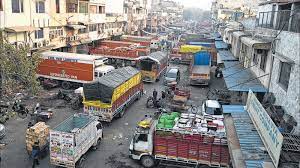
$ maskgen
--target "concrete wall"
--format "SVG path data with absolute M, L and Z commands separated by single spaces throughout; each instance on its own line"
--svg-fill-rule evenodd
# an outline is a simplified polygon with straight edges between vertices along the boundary
M 296 133 L 300 134 L 300 77 L 300 49 L 299 51 L 300 45 L 300 38 L 299 33 L 295 33 L 283 31 L 278 37 L 280 39 L 276 45 L 276 52 L 293 61 L 294 63 L 292 66 L 289 83 L 289 86 L 287 90 L 283 89 L 278 83 L 278 81 L 280 70 L 280 59 L 276 58 L 274 60 L 273 70 L 272 73 L 270 91 L 273 92 L 276 98 L 276 104 L 282 106 L 288 114 L 292 115 L 298 123 L 298 126 L 296 130 Z

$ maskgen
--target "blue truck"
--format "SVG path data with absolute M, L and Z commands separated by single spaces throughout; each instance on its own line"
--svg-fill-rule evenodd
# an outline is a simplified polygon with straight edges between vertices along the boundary
M 208 86 L 210 82 L 211 61 L 211 56 L 209 52 L 205 51 L 201 51 L 194 54 L 190 65 L 190 74 L 189 79 L 190 85 L 204 85 Z

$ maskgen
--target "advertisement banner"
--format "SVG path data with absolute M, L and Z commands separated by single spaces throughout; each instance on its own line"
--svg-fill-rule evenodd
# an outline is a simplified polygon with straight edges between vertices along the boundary
M 268 152 L 268 153 L 272 160 L 275 167 L 278 167 L 281 149 L 283 141 L 283 137 L 279 130 L 266 111 L 256 97 L 254 93 L 250 90 L 248 96 L 247 103 L 246 107 L 251 119 L 255 126 Z

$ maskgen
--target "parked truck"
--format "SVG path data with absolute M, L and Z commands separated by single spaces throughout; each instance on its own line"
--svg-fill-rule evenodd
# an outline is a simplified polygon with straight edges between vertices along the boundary
M 53 129 L 50 130 L 50 163 L 57 166 L 64 167 L 72 167 L 74 168 L 82 162 L 82 156 L 92 147 L 97 147 L 102 139 L 103 135 L 101 123 L 97 119 L 97 117 L 84 114 L 75 114 L 64 121 Z
M 190 74 L 189 79 L 190 85 L 209 85 L 210 80 L 211 62 L 211 57 L 209 52 L 205 51 L 200 51 L 202 52 L 199 52 L 194 55 L 190 65 Z
M 96 56 L 81 54 L 51 51 L 47 51 L 42 53 L 42 60 L 37 69 L 37 75 L 40 80 L 44 86 L 48 86 L 50 82 L 57 85 L 61 85 L 65 89 L 69 89 L 73 86 L 80 86 L 85 83 L 89 83 L 98 80 L 102 76 L 114 69 L 114 67 L 105 64 L 107 58 L 100 56 Z
M 101 121 L 111 122 L 115 117 L 122 117 L 128 107 L 142 96 L 143 92 L 143 84 L 141 78 L 141 72 L 131 66 L 126 67 L 114 70 L 109 74 L 104 76 L 97 82 L 90 84 L 85 84 L 83 88 L 84 94 L 84 102 L 83 100 L 84 107 L 84 111 L 92 115 L 98 116 Z
M 137 63 L 137 59 L 141 56 L 149 55 L 150 51 L 149 47 L 141 46 L 137 43 L 126 42 L 120 41 L 104 41 L 100 46 L 96 47 L 90 49 L 90 53 L 93 55 L 104 55 L 107 59 L 108 57 L 108 63 L 117 67 L 131 66 L 135 67 Z
M 230 158 L 225 131 L 224 125 L 222 120 L 207 116 L 202 116 L 194 114 L 172 112 L 170 115 L 164 114 L 157 119 L 147 118 L 139 122 L 129 147 L 130 158 L 140 161 L 143 167 L 147 168 L 151 168 L 157 165 L 167 165 L 179 167 L 206 165 L 214 167 L 229 167 L 230 163 Z
M 159 51 L 158 52 L 154 52 L 147 56 L 140 57 L 138 63 L 138 68 L 141 70 L 142 76 L 143 81 L 148 82 L 154 82 L 159 80 L 161 76 L 162 76 L 165 74 L 168 64 L 168 56 L 166 53 Z

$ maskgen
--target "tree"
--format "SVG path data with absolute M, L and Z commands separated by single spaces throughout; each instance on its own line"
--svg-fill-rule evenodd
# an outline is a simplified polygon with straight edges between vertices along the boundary
M 0 74 L 2 94 L 5 95 L 10 96 L 15 93 L 24 91 L 34 95 L 37 94 L 40 89 L 39 81 L 37 81 L 36 72 L 37 67 L 41 60 L 41 57 L 39 53 L 30 54 L 30 48 L 25 46 L 23 47 L 17 47 L 14 45 L 10 44 L 1 37 L 2 33 L 0 33 L 0 70 L 1 74 Z

